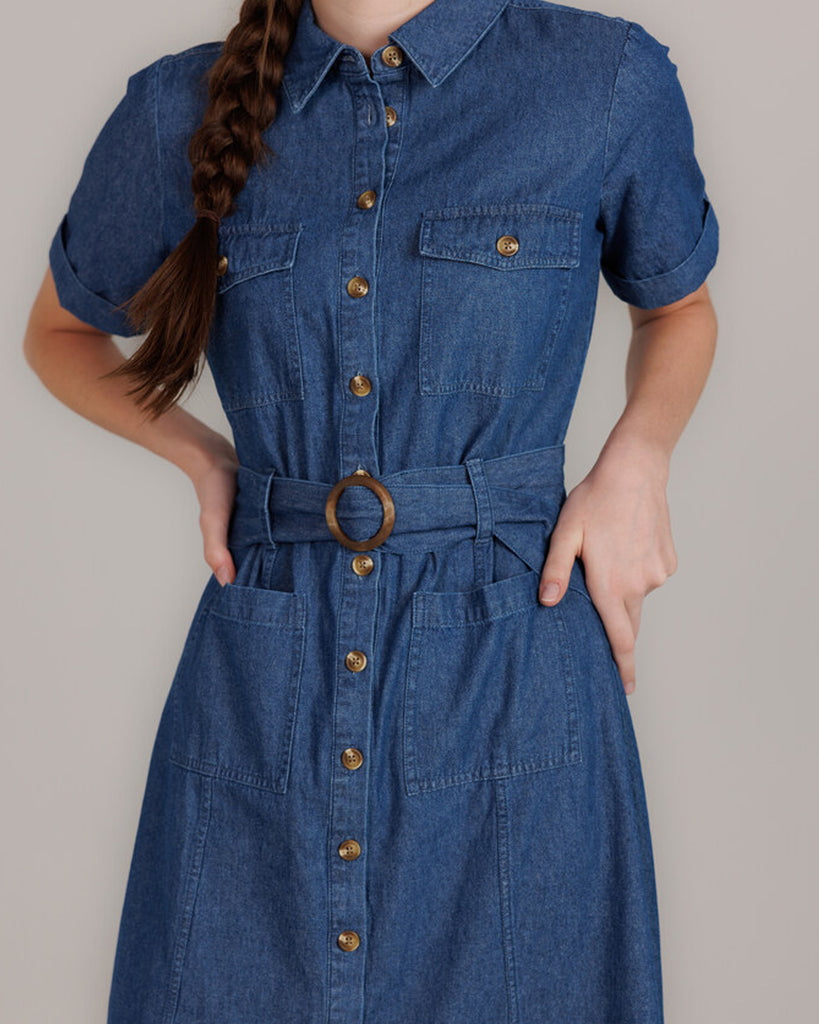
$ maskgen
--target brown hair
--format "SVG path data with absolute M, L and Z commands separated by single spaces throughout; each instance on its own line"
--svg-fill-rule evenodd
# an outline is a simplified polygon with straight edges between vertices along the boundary
M 243 0 L 238 21 L 226 38 L 221 53 L 206 75 L 209 101 L 201 123 L 190 139 L 188 155 L 193 167 L 191 183 L 197 217 L 192 227 L 137 293 L 120 306 L 137 332 L 149 334 L 134 354 L 104 376 L 128 375 L 137 381 L 128 393 L 155 418 L 172 406 L 189 382 L 196 382 L 202 370 L 216 302 L 219 219 L 230 216 L 252 165 L 276 155 L 261 136 L 277 113 L 277 93 L 283 74 L 285 57 L 292 43 L 303 0 Z

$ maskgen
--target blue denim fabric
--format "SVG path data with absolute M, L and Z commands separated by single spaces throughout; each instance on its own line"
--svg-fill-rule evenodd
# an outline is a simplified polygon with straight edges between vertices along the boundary
M 419 1024 L 471 1024 L 488 1018 L 515 1024 L 661 1024 L 663 1018 L 658 915 L 647 809 L 633 722 L 605 630 L 576 560 L 566 597 L 551 609 L 536 600 L 539 574 L 563 500 L 563 444 L 586 356 L 601 276 L 620 299 L 644 308 L 671 303 L 699 287 L 716 261 L 719 229 L 694 152 L 692 124 L 669 50 L 636 22 L 536 0 L 436 0 L 389 35 L 400 61 L 371 60 L 321 31 L 306 0 L 287 62 L 278 115 L 265 136 L 278 157 L 252 169 L 234 214 L 218 227 L 229 270 L 220 278 L 208 359 L 242 464 L 229 537 L 238 577 L 223 589 L 211 575 L 193 615 L 157 729 L 125 898 L 111 990 L 108 1024 Z M 162 57 L 129 76 L 126 92 L 94 141 L 49 256 L 61 303 L 89 324 L 123 337 L 132 333 L 116 306 L 136 290 L 192 225 L 193 211 L 187 144 L 206 106 L 205 73 L 221 49 L 218 40 Z M 324 508 L 333 483 L 359 469 L 387 487 L 396 513 L 384 543 L 358 555 L 331 534 Z M 382 504 L 369 488 L 350 486 L 338 498 L 338 523 L 355 541 L 371 537 L 382 523 Z

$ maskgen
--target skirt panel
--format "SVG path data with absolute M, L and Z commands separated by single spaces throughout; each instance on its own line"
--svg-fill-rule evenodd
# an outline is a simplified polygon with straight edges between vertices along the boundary
M 371 1024 L 468 1024 L 487 1018 L 522 1024 L 662 1024 L 662 1005 L 657 908 L 645 794 L 629 707 L 602 623 L 586 589 L 582 563 L 576 560 L 568 592 L 556 607 L 539 605 L 536 584 L 548 549 L 549 531 L 537 523 L 476 553 L 475 541 L 462 539 L 434 551 L 375 552 L 374 603 L 357 645 L 367 664 L 359 672 L 348 667 L 345 616 L 358 605 L 350 551 L 334 543 L 303 542 L 236 549 L 237 581 L 223 589 L 210 577 L 198 606 L 159 722 L 120 928 L 108 1024 L 265 1024 L 274 1019 L 300 1024 L 356 1019 Z M 355 771 L 342 759 L 351 747 L 365 755 Z M 357 948 L 341 948 L 340 935 L 356 935 Z

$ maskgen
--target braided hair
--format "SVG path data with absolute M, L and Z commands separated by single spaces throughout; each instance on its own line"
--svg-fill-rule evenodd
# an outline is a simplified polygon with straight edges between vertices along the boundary
M 201 122 L 189 141 L 188 155 L 193 168 L 191 181 L 196 217 L 193 226 L 136 294 L 121 305 L 136 331 L 149 333 L 137 351 L 105 376 L 128 376 L 136 381 L 127 393 L 154 418 L 169 409 L 189 383 L 196 383 L 202 371 L 216 300 L 219 222 L 235 210 L 235 199 L 244 187 L 251 165 L 265 162 L 275 154 L 262 136 L 276 116 L 278 88 L 284 73 L 284 60 L 293 40 L 303 0 L 243 0 L 238 22 L 226 37 L 221 53 L 207 73 L 208 103 Z

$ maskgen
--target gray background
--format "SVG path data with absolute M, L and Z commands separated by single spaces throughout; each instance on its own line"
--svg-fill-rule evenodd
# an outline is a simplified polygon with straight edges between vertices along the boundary
M 659 887 L 667 1024 L 761 1024 L 816 1020 L 817 898 L 817 497 L 816 165 L 816 7 L 790 0 L 775 5 L 717 0 L 601 0 L 594 9 L 635 19 L 671 48 L 694 120 L 696 149 L 720 223 L 722 252 L 708 282 L 721 325 L 715 363 L 702 398 L 672 457 L 669 496 L 679 571 L 645 600 L 636 651 L 637 689 L 630 699 L 646 779 Z M 119 914 L 153 735 L 195 602 L 209 573 L 202 557 L 194 487 L 171 463 L 84 420 L 54 399 L 25 364 L 21 348 L 28 312 L 44 273 L 49 245 L 92 141 L 134 70 L 165 53 L 224 36 L 238 14 L 239 0 L 145 0 L 139 5 L 97 0 L 52 1 L 6 12 L 0 87 L 6 100 L 1 168 L 4 211 L 0 305 L 5 340 L 0 371 L 3 558 L 0 664 L 3 736 L 0 952 L 0 1013 L 4 1022 L 103 1022 Z M 629 327 L 627 308 L 601 284 L 599 309 L 578 402 L 567 438 L 567 488 L 586 474 L 622 408 Z M 191 412 L 228 431 L 208 376 L 187 404 Z

